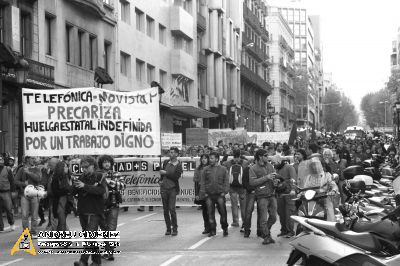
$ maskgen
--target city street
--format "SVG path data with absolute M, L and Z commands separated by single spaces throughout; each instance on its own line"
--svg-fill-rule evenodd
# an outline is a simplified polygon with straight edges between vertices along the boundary
M 212 238 L 201 235 L 203 228 L 201 212 L 194 207 L 184 207 L 177 209 L 179 230 L 178 237 L 164 236 L 165 226 L 161 207 L 156 207 L 153 212 L 148 212 L 146 207 L 146 212 L 137 212 L 136 207 L 132 207 L 126 212 L 121 211 L 117 227 L 121 232 L 121 254 L 116 256 L 116 260 L 112 262 L 103 261 L 103 265 L 145 265 L 153 266 L 160 265 L 164 266 L 171 265 L 266 265 L 285 265 L 290 252 L 289 239 L 275 237 L 279 232 L 279 221 L 274 225 L 272 235 L 276 241 L 276 244 L 265 246 L 261 244 L 262 239 L 255 236 L 255 227 L 256 215 L 254 215 L 251 237 L 247 239 L 243 238 L 243 234 L 239 232 L 240 228 L 229 228 L 229 237 L 222 237 L 222 231 L 217 232 L 217 236 Z M 19 235 L 21 227 L 21 220 L 17 218 L 16 225 L 18 226 L 15 232 L 0 233 L 0 266 L 11 265 L 15 266 L 20 265 L 39 266 L 52 265 L 72 265 L 74 261 L 78 259 L 78 255 L 42 255 L 32 256 L 27 253 L 20 252 L 10 257 L 10 251 Z M 80 230 L 79 219 L 70 214 L 67 223 L 71 230 Z M 229 210 L 228 215 L 228 221 L 231 222 L 231 214 Z M 36 250 L 38 250 L 36 240 L 34 240 Z

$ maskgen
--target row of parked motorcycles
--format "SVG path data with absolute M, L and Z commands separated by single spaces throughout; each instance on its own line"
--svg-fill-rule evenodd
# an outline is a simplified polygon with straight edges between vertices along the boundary
M 290 244 L 293 248 L 286 265 L 312 265 L 323 266 L 328 265 L 343 266 L 364 265 L 362 266 L 400 265 L 400 167 L 393 169 L 388 166 L 383 157 L 375 157 L 374 159 L 364 161 L 362 165 L 350 166 L 343 170 L 344 181 L 338 181 L 345 196 L 340 206 L 336 210 L 336 222 L 326 221 L 326 212 L 322 203 L 329 196 L 325 193 L 319 193 L 319 188 L 309 188 L 301 190 L 297 199 L 301 204 L 298 209 L 298 215 L 290 217 L 297 223 L 296 235 Z

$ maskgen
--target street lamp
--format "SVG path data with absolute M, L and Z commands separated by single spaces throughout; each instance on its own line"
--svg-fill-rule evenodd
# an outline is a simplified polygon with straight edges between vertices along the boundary
M 397 115 L 397 137 L 399 141 L 400 139 L 399 139 L 400 137 L 399 131 L 400 125 L 399 117 L 400 115 L 400 102 L 396 102 L 395 105 L 395 107 Z
M 230 107 L 231 119 L 231 126 L 232 130 L 235 130 L 236 126 L 235 125 L 235 116 L 236 110 L 237 108 L 235 102 L 234 104 L 234 100 L 232 100 L 232 101 L 229 107 Z

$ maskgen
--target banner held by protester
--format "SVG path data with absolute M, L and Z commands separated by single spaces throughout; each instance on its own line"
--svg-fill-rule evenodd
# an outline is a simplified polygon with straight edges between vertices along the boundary
M 25 156 L 53 156 L 79 154 L 86 155 L 104 154 L 117 155 L 160 155 L 160 129 L 159 106 L 159 96 L 157 88 L 148 89 L 130 92 L 118 92 L 95 88 L 76 88 L 46 91 L 42 90 L 22 89 L 24 143 Z

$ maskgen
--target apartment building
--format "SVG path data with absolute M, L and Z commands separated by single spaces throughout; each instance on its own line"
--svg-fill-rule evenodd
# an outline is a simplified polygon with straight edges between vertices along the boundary
M 257 0 L 244 0 L 243 7 L 244 29 L 242 36 L 242 45 L 241 78 L 241 120 L 247 131 L 263 132 L 267 130 L 267 98 L 272 92 L 272 88 L 270 81 L 269 65 L 270 65 L 268 45 L 269 39 L 269 33 L 266 26 L 266 18 L 268 14 L 268 10 L 267 6 L 263 1 Z
M 294 53 L 293 46 L 293 34 L 287 22 L 283 17 L 280 12 L 270 12 L 266 19 L 270 35 L 269 50 L 270 60 L 271 64 L 269 69 L 271 82 L 273 89 L 273 91 L 270 97 L 268 97 L 270 103 L 275 109 L 275 114 L 273 114 L 274 124 L 268 126 L 275 131 L 288 131 L 293 124 L 296 123 L 295 106 L 295 93 L 293 89 L 293 78 L 295 73 L 293 66 Z
M 106 68 L 111 77 L 115 80 L 115 50 L 116 22 L 114 4 L 113 0 L 104 1 L 66 0 L 22 0 L 18 1 L 0 0 L 0 43 L 2 47 L 8 46 L 15 52 L 22 56 L 29 64 L 28 74 L 24 83 L 18 83 L 13 69 L 6 69 L 1 67 L 1 81 L 0 99 L 1 111 L 0 152 L 7 151 L 21 160 L 23 154 L 22 137 L 22 107 L 19 103 L 21 88 L 26 87 L 40 89 L 51 89 L 75 87 L 85 87 L 94 85 L 94 71 L 97 66 Z M 107 85 L 103 88 L 114 89 L 116 85 Z
M 314 31 L 310 17 L 307 10 L 301 2 L 297 2 L 270 0 L 271 7 L 271 11 L 279 11 L 288 23 L 294 35 L 294 41 L 293 45 L 295 56 L 294 61 L 295 69 L 300 70 L 304 76 L 300 79 L 306 80 L 307 88 L 295 88 L 297 94 L 296 99 L 297 101 L 295 111 L 297 115 L 297 126 L 302 127 L 307 126 L 311 127 L 314 123 L 316 128 L 319 126 L 318 121 L 319 108 L 318 99 L 318 83 L 319 75 L 316 74 L 316 62 L 314 40 Z M 299 95 L 299 93 L 303 94 L 305 92 L 307 96 Z

